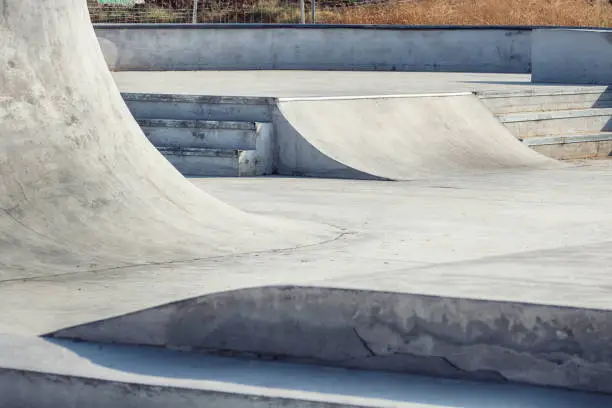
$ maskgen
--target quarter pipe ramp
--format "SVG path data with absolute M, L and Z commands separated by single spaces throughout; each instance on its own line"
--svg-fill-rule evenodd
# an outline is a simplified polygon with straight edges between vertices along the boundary
M 278 101 L 277 123 L 279 134 L 279 173 L 286 174 L 326 177 L 366 178 L 397 180 L 405 180 L 522 168 L 537 168 L 560 165 L 554 161 L 538 154 L 519 142 L 473 94 L 418 95 L 391 97 L 283 99 Z
M 84 0 L 2 0 L 0 4 L 0 254 L 0 281 L 88 270 L 103 270 L 131 265 L 163 263 L 312 243 L 334 234 L 326 228 L 255 217 L 224 204 L 194 186 L 177 172 L 146 139 L 122 100 L 102 57 Z

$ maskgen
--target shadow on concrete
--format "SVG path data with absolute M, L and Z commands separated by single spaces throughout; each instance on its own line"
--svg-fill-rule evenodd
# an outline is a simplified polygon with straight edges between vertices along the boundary
M 612 89 L 609 85 L 601 94 L 597 100 L 593 104 L 592 108 L 612 108 Z
M 157 348 L 76 342 L 65 340 L 46 340 L 101 367 L 142 376 L 162 378 L 168 386 L 213 389 L 221 389 L 231 385 L 234 392 L 257 393 L 257 388 L 274 395 L 274 390 L 297 391 L 316 394 L 318 399 L 325 395 L 385 400 L 387 402 L 424 404 L 433 407 L 489 408 L 493 407 L 516 408 L 544 407 L 567 408 L 587 407 L 592 408 L 612 406 L 612 396 L 511 384 L 496 384 L 431 378 L 419 376 L 283 363 L 210 356 Z M 239 386 L 251 387 L 242 391 Z M 306 393 L 303 398 L 310 398 Z
M 611 87 L 607 86 L 606 88 L 599 97 L 593 104 L 592 108 L 612 108 L 612 96 Z M 601 132 L 612 132 L 612 118 L 602 127 Z M 612 148 L 607 154 L 608 157 L 612 156 Z

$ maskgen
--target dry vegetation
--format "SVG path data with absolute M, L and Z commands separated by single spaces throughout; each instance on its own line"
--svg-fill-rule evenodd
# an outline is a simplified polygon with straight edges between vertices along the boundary
M 608 27 L 612 27 L 612 5 L 609 0 L 392 0 L 370 4 L 359 4 L 357 0 L 318 0 L 317 22 L 341 24 L 385 24 L 420 25 L 534 25 Z M 299 22 L 297 0 L 206 0 L 201 3 L 199 21 L 204 22 L 288 23 Z M 147 7 L 131 9 L 112 7 L 90 7 L 94 22 L 189 22 L 191 18 L 191 0 L 152 0 Z M 305 0 L 308 8 L 311 1 Z
M 543 25 L 608 27 L 612 22 L 612 5 L 607 1 L 587 0 L 451 0 L 415 0 L 415 1 L 346 8 L 338 13 L 325 14 L 320 18 L 328 23 L 363 24 L 407 24 L 430 25 Z

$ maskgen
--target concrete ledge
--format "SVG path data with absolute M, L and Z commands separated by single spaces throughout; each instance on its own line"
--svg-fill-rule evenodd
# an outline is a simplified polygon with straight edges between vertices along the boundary
M 588 141 L 571 143 L 557 144 L 545 144 L 532 146 L 532 149 L 543 155 L 559 160 L 569 160 L 590 159 L 605 158 L 612 155 L 612 140 L 602 140 L 598 141 Z
M 255 150 L 257 139 L 257 124 L 253 122 L 196 121 L 157 119 L 155 120 L 137 120 L 146 137 L 153 145 L 161 147 L 186 148 L 197 148 L 243 150 Z
M 499 120 L 503 123 L 510 123 L 525 122 L 549 120 L 563 119 L 580 118 L 597 117 L 604 116 L 602 117 L 612 116 L 612 108 L 593 108 L 591 109 L 580 109 L 552 111 L 532 112 L 524 112 L 507 114 L 498 116 Z
M 187 30 L 200 29 L 223 29 L 228 30 L 243 29 L 247 28 L 253 30 L 266 29 L 264 30 L 294 28 L 306 30 L 310 29 L 319 30 L 333 30 L 350 28 L 355 29 L 379 31 L 392 30 L 416 30 L 443 31 L 466 30 L 505 30 L 528 31 L 538 28 L 548 28 L 545 26 L 479 25 L 408 25 L 344 24 L 283 24 L 285 23 L 273 24 L 243 23 L 203 23 L 193 24 L 171 23 L 145 23 L 141 24 L 113 23 L 97 23 L 93 25 L 95 29 L 150 29 L 154 30 L 162 28 L 169 29 L 183 29 Z M 561 28 L 571 28 L 569 27 L 558 27 Z
M 187 128 L 218 130 L 247 130 L 256 131 L 256 124 L 253 122 L 218 121 L 198 120 L 185 120 L 163 119 L 141 119 L 136 121 L 142 127 L 159 127 L 180 129 Z
M 274 105 L 277 98 L 267 97 L 224 96 L 204 95 L 167 94 L 137 93 L 122 93 L 121 95 L 124 101 L 137 101 L 174 103 L 178 102 L 185 103 L 198 103 L 202 104 L 206 103 L 223 104 L 259 105 Z
M 602 132 L 604 133 L 575 135 L 551 136 L 528 138 L 522 142 L 539 153 L 557 160 L 591 159 L 609 157 L 612 153 L 612 133 L 608 132 Z
M 524 140 L 523 142 L 530 147 L 537 146 L 561 144 L 570 144 L 590 142 L 612 141 L 612 133 L 598 133 L 600 134 L 579 135 L 575 135 L 553 136 L 529 138 Z
M 593 87 L 568 87 L 571 89 L 557 90 L 547 90 L 533 89 L 526 91 L 515 91 L 509 92 L 487 91 L 477 93 L 478 96 L 488 108 L 492 110 L 494 114 L 499 115 L 544 111 L 558 111 L 597 108 L 608 108 L 612 107 L 612 93 L 607 91 L 607 87 L 591 86 Z
M 589 84 L 600 84 L 607 85 L 612 84 L 612 31 L 608 30 L 582 29 L 537 29 L 532 32 L 532 81 L 544 83 Z
M 429 71 L 530 73 L 531 30 L 522 28 L 460 29 L 388 27 L 384 29 L 360 26 L 339 26 L 331 28 L 322 26 L 271 26 L 263 27 L 243 26 L 230 29 L 216 25 L 192 26 L 159 25 L 153 26 L 127 25 L 100 25 L 95 28 L 106 62 L 112 70 L 248 70 L 259 69 L 336 70 Z
M 262 122 L 268 122 L 272 120 L 272 112 L 276 102 L 276 98 L 259 97 L 213 96 L 207 96 L 172 94 L 159 94 L 125 93 L 122 96 L 133 116 L 139 120 L 154 119 L 197 120 Z
M 418 295 L 407 293 L 393 293 L 309 287 L 263 287 L 208 295 L 57 332 L 52 337 L 168 347 L 211 353 L 318 363 L 346 367 L 397 371 L 467 379 L 517 382 L 599 392 L 612 393 L 612 357 L 608 346 L 612 338 L 611 311 Z

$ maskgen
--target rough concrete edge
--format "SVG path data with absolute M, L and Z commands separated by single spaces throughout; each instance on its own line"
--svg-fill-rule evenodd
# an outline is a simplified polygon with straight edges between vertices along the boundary
M 489 299 L 474 297 L 442 296 L 416 292 L 403 292 L 384 290 L 347 288 L 339 286 L 326 286 L 322 287 L 309 285 L 298 285 L 283 284 L 279 285 L 268 285 L 247 287 L 236 289 L 223 290 L 216 292 L 193 296 L 178 300 L 161 304 L 148 308 L 136 310 L 132 312 L 123 313 L 109 318 L 104 318 L 54 331 L 42 334 L 41 337 L 60 338 L 57 335 L 63 331 L 74 328 L 107 321 L 113 319 L 124 317 L 135 316 L 145 311 L 161 310 L 167 307 L 180 305 L 186 302 L 198 302 L 198 300 L 212 296 L 232 294 L 254 290 L 289 290 L 312 289 L 319 289 L 352 294 L 365 293 L 369 293 L 385 295 L 402 295 L 418 297 L 423 299 L 438 300 L 465 301 L 482 305 L 493 304 L 510 306 L 514 305 L 524 307 L 543 307 L 563 311 L 586 311 L 612 313 L 612 309 L 571 306 L 548 303 L 526 302 L 495 299 Z
M 531 303 L 447 297 L 415 294 L 327 287 L 287 286 L 266 286 L 210 294 L 57 331 L 46 337 L 90 341 L 155 346 L 212 354 L 319 364 L 349 368 L 371 369 L 472 380 L 521 383 L 594 392 L 612 393 L 609 383 L 612 373 L 608 359 L 594 361 L 592 353 L 606 355 L 606 350 L 591 349 L 612 335 L 608 321 L 612 311 Z M 536 340 L 522 337 L 526 330 L 536 336 Z M 323 318 L 314 325 L 310 319 L 315 315 Z M 402 319 L 412 322 L 404 329 Z M 440 319 L 441 310 L 450 320 Z

